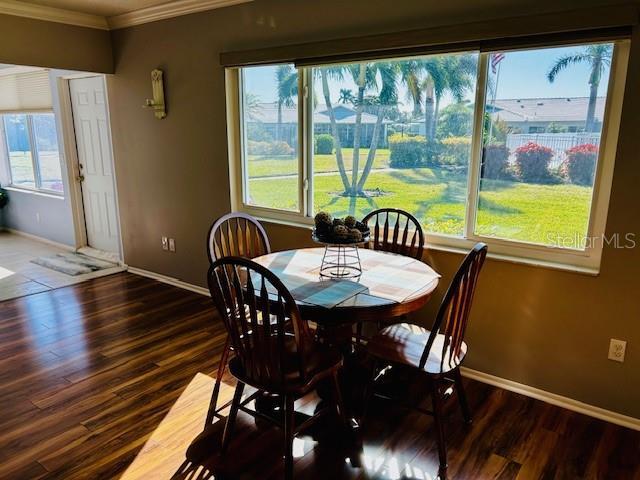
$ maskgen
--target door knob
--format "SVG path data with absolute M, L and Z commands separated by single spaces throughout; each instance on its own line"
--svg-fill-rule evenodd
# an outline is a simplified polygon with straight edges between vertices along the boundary
M 85 179 L 84 175 L 79 175 L 77 178 L 77 179 L 79 182 L 83 182 Z

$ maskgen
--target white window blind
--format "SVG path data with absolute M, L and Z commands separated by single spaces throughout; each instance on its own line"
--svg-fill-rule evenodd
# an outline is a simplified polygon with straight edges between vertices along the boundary
M 0 69 L 0 114 L 8 113 L 48 111 L 52 110 L 52 96 L 48 70 L 42 70 L 5 74 Z

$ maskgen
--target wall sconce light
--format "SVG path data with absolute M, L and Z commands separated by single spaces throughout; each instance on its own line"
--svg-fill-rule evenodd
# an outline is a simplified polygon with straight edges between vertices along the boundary
M 163 77 L 163 73 L 161 69 L 156 69 L 151 72 L 153 99 L 146 99 L 144 107 L 147 108 L 153 108 L 155 117 L 158 119 L 162 119 L 166 117 L 166 112 L 164 94 Z

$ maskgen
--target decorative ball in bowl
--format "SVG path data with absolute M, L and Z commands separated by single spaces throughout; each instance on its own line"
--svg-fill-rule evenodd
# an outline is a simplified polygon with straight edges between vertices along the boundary
M 348 216 L 344 218 L 334 218 L 326 212 L 319 212 L 315 217 L 315 225 L 312 236 L 313 240 L 321 243 L 332 244 L 359 244 L 368 241 L 370 233 L 368 226 L 359 221 L 354 216 Z

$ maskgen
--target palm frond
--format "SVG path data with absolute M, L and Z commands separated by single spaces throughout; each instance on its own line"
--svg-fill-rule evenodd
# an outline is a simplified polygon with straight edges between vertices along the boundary
M 568 68 L 569 66 L 586 62 L 590 62 L 591 58 L 589 54 L 585 52 L 585 53 L 572 54 L 561 56 L 563 57 L 558 58 L 552 67 L 547 74 L 547 78 L 550 83 L 553 83 L 560 72 Z
M 295 104 L 294 97 L 297 97 L 298 91 L 298 74 L 296 69 L 290 64 L 277 66 L 276 72 L 277 92 L 279 105 L 292 106 Z
M 397 78 L 398 74 L 398 64 L 394 62 L 376 62 L 376 69 L 380 76 L 381 80 L 381 86 L 379 94 L 379 100 L 381 104 L 389 106 L 397 104 L 398 100 Z
M 422 69 L 421 65 L 415 60 L 409 60 L 400 63 L 399 66 L 400 79 L 401 83 L 405 85 L 406 89 L 406 96 L 407 100 L 412 102 L 414 106 L 414 112 L 418 111 L 422 102 L 422 91 L 420 85 L 421 81 Z
M 447 83 L 445 70 L 442 56 L 436 56 L 423 60 L 423 67 L 434 90 L 435 96 L 441 96 L 447 88 Z M 428 85 L 423 82 L 424 86 Z
M 315 68 L 313 70 L 315 74 L 320 79 L 323 73 L 325 73 L 328 79 L 339 80 L 343 80 L 345 72 L 345 65 L 331 65 L 327 66 Z

